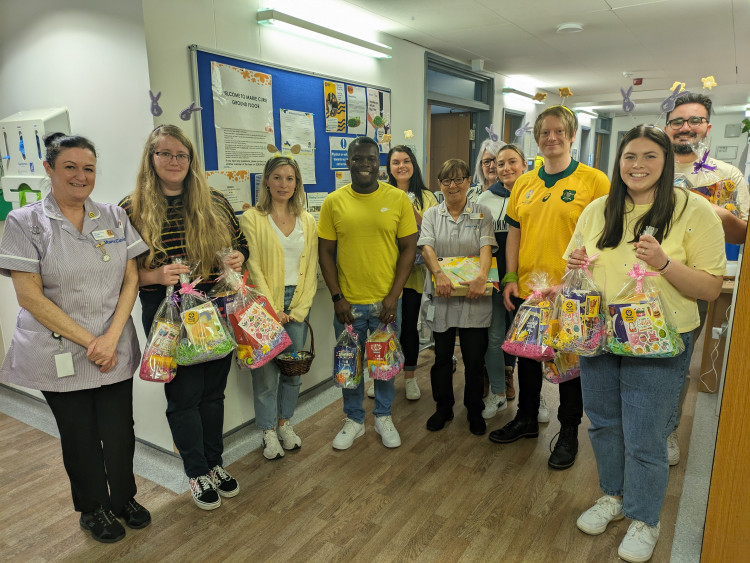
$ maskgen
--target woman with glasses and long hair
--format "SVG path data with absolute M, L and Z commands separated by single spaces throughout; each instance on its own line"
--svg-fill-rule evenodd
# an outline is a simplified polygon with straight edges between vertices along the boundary
M 246 263 L 251 281 L 269 300 L 292 341 L 288 350 L 303 350 L 307 336 L 306 322 L 317 289 L 318 241 L 315 218 L 305 210 L 306 198 L 299 165 L 291 157 L 277 156 L 268 160 L 265 166 L 256 206 L 247 210 L 240 219 L 240 225 L 249 244 L 256 250 Z M 286 451 L 301 448 L 302 442 L 290 422 L 297 402 L 302 376 L 290 376 L 282 374 L 277 364 L 272 361 L 252 371 L 253 395 L 257 425 L 263 434 L 264 458 L 271 460 L 283 458 Z
M 138 258 L 140 293 L 144 331 L 148 333 L 159 305 L 166 295 L 166 287 L 178 284 L 180 275 L 192 272 L 186 263 L 194 266 L 193 276 L 203 279 L 196 287 L 197 291 L 208 292 L 221 274 L 222 266 L 217 253 L 226 248 L 234 248 L 224 264 L 239 272 L 248 255 L 247 244 L 231 206 L 219 192 L 209 188 L 192 142 L 179 127 L 163 124 L 152 131 L 145 143 L 134 192 L 119 202 L 150 249 Z M 223 467 L 223 436 L 224 392 L 232 359 L 231 355 L 224 358 L 189 366 L 178 366 L 175 378 L 164 386 L 167 403 L 166 414 L 174 442 L 181 456 L 195 504 L 208 511 L 221 505 L 220 496 L 231 497 L 239 493 L 239 485 Z M 181 258 L 185 264 L 173 264 L 175 258 Z
M 721 223 L 708 201 L 698 195 L 673 186 L 674 158 L 672 142 L 662 129 L 641 125 L 630 130 L 621 141 L 614 164 L 610 194 L 593 201 L 582 213 L 566 252 L 568 269 L 581 267 L 590 255 L 599 254 L 590 267 L 594 280 L 603 290 L 605 299 L 613 299 L 622 287 L 631 280 L 627 273 L 636 263 L 645 263 L 654 277 L 649 278 L 659 292 L 665 316 L 680 334 L 686 349 L 681 354 L 668 358 L 626 357 L 608 353 L 595 357 L 581 357 L 581 385 L 585 411 L 590 421 L 589 435 L 596 459 L 600 486 L 604 495 L 578 518 L 577 527 L 585 533 L 596 535 L 603 533 L 610 522 L 629 517 L 632 521 L 618 551 L 619 556 L 626 561 L 641 562 L 650 559 L 659 536 L 661 511 L 669 477 L 667 438 L 674 426 L 679 396 L 690 360 L 694 328 L 699 325 L 696 299 L 715 300 L 719 295 L 726 263 Z M 574 242 L 578 233 L 583 236 L 584 246 L 578 249 Z M 656 229 L 655 235 L 644 234 L 644 229 L 650 226 Z
M 489 385 L 489 391 L 482 414 L 485 419 L 490 419 L 498 412 L 507 409 L 507 401 L 516 398 L 513 383 L 513 374 L 516 357 L 502 351 L 502 347 L 506 334 L 506 328 L 510 323 L 511 313 L 504 307 L 502 291 L 492 291 L 492 320 L 489 330 L 489 339 L 485 362 Z M 526 171 L 526 160 L 522 149 L 516 145 L 509 144 L 501 147 L 497 153 L 496 168 L 498 180 L 477 198 L 477 203 L 484 205 L 491 210 L 498 249 L 494 254 L 496 259 L 499 278 L 503 278 L 506 272 L 505 249 L 508 232 L 508 226 L 505 220 L 505 214 L 512 188 L 517 178 Z
M 503 143 L 489 139 L 485 139 L 480 145 L 477 155 L 473 178 L 473 183 L 470 187 L 467 193 L 467 197 L 468 201 L 473 202 L 493 184 L 497 182 L 498 178 L 496 164 L 496 158 L 499 150 L 503 145 Z
M 415 375 L 416 366 L 419 353 L 419 345 L 418 322 L 422 295 L 425 279 L 425 270 L 422 257 L 419 253 L 402 293 L 402 314 L 400 342 L 404 352 L 405 360 L 404 371 L 405 395 L 408 400 L 417 400 L 422 396 Z M 419 165 L 413 152 L 409 147 L 402 145 L 392 147 L 387 156 L 388 183 L 407 193 L 412 204 L 417 227 L 421 228 L 422 218 L 426 210 L 437 205 L 435 197 L 424 183 Z M 368 396 L 374 399 L 374 385 L 371 384 L 368 390 Z
M 418 245 L 421 249 L 427 268 L 433 276 L 427 278 L 424 289 L 423 308 L 425 321 L 432 329 L 435 342 L 435 362 L 431 369 L 431 381 L 433 397 L 436 403 L 436 411 L 427 422 L 427 430 L 440 431 L 453 417 L 454 397 L 452 379 L 456 331 L 459 335 L 465 375 L 464 403 L 471 433 L 482 436 L 486 431 L 486 424 L 482 416 L 482 382 L 489 327 L 492 315 L 492 300 L 485 292 L 493 251 L 497 248 L 491 212 L 487 207 L 466 201 L 470 182 L 468 165 L 463 160 L 451 159 L 443 164 L 438 174 L 444 201 L 435 207 L 428 209 L 423 218 Z M 466 283 L 466 297 L 452 296 L 453 285 L 440 266 L 439 257 L 463 257 L 479 256 L 480 268 L 476 278 Z

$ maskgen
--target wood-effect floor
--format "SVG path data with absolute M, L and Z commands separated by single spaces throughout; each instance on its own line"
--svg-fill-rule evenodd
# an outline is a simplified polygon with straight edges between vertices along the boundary
M 575 519 L 601 495 L 585 418 L 579 432 L 580 449 L 575 465 L 565 472 L 548 469 L 549 443 L 560 427 L 555 417 L 559 400 L 556 386 L 545 383 L 543 391 L 553 419 L 540 427 L 540 437 L 500 446 L 469 433 L 462 400 L 462 363 L 454 377 L 456 392 L 455 420 L 439 433 L 428 432 L 424 424 L 434 409 L 429 383 L 430 350 L 421 354 L 417 375 L 423 395 L 418 402 L 405 401 L 403 380 L 399 375 L 392 416 L 404 442 L 400 448 L 386 450 L 373 427 L 373 415 L 368 411 L 365 434 L 347 451 L 334 451 L 330 445 L 344 418 L 340 400 L 294 427 L 303 439 L 303 448 L 276 461 L 267 461 L 258 449 L 227 468 L 240 481 L 241 493 L 213 511 L 198 510 L 188 492 L 178 495 L 138 476 L 138 500 L 152 512 L 153 524 L 142 530 L 128 530 L 125 540 L 115 544 L 100 544 L 79 528 L 57 439 L 0 413 L 0 559 L 11 561 L 379 561 L 413 561 L 596 562 L 617 561 L 617 549 L 630 521 L 615 522 L 602 536 L 590 537 L 575 529 Z M 652 560 L 657 563 L 669 560 L 692 423 L 697 380 L 694 376 L 680 429 L 681 463 L 672 469 L 661 521 L 661 535 Z M 499 428 L 514 416 L 515 402 L 488 423 L 488 430 Z M 371 412 L 373 400 L 365 398 L 366 409 Z

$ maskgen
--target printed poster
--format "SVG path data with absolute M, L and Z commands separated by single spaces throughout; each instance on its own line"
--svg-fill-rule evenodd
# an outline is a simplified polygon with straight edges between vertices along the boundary
M 330 155 L 330 168 L 333 170 L 348 170 L 347 162 L 348 156 L 348 144 L 353 139 L 346 137 L 329 137 Z
M 349 170 L 337 170 L 334 174 L 335 185 L 333 189 L 337 190 L 346 185 L 351 183 L 351 174 Z
M 367 111 L 366 88 L 348 85 L 346 86 L 347 94 L 347 130 L 350 135 L 364 135 L 367 131 Z
M 286 156 L 294 152 L 292 156 L 299 166 L 304 184 L 316 184 L 316 177 L 314 156 L 315 144 L 315 131 L 312 113 L 285 109 L 280 109 L 280 124 L 282 144 L 282 153 Z M 299 146 L 299 152 L 296 151 Z
M 338 132 L 342 133 L 346 131 L 346 101 L 344 87 L 344 83 L 324 81 L 325 113 L 326 133 L 333 133 Z
M 272 88 L 272 79 L 271 75 L 212 61 L 212 89 L 216 132 L 218 164 L 220 169 L 243 168 L 252 173 L 261 173 L 268 156 L 267 145 L 274 143 Z
M 251 207 L 253 204 L 251 197 L 250 172 L 245 169 L 235 169 L 230 170 L 206 171 L 207 182 L 209 186 L 221 192 L 226 198 L 235 212 L 242 212 Z
M 307 198 L 307 211 L 312 214 L 317 222 L 319 218 L 321 209 L 323 202 L 328 194 L 328 192 L 309 192 L 306 194 Z
M 371 88 L 367 88 L 367 130 L 366 135 L 372 137 L 380 146 L 380 152 L 388 152 L 390 145 L 389 141 L 384 141 L 383 136 L 390 133 L 390 93 Z

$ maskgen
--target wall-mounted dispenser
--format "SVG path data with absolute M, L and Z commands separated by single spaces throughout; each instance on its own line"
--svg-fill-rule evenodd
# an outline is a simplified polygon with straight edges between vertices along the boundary
M 0 121 L 0 164 L 2 171 L 0 197 L 6 203 L 4 207 L 0 201 L 0 220 L 4 220 L 9 210 L 7 202 L 16 208 L 42 199 L 43 180 L 47 177 L 43 167 L 45 154 L 43 138 L 49 133 L 55 132 L 70 133 L 69 117 L 67 108 L 52 108 L 36 110 L 22 111 Z

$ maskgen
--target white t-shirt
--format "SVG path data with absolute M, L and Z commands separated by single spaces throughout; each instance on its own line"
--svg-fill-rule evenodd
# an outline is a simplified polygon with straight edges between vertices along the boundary
M 299 217 L 296 218 L 295 226 L 292 232 L 286 237 L 273 220 L 269 213 L 267 217 L 273 228 L 281 244 L 284 254 L 284 278 L 284 286 L 295 286 L 299 278 L 300 259 L 304 248 L 304 235 L 301 222 Z

